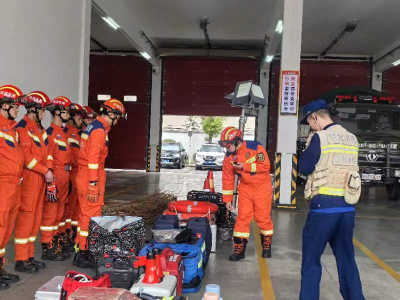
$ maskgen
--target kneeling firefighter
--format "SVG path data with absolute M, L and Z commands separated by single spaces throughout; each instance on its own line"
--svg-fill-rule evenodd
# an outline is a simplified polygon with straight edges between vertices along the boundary
M 272 201 L 272 185 L 270 177 L 270 163 L 265 149 L 260 143 L 253 141 L 243 141 L 241 131 L 234 127 L 227 127 L 222 131 L 219 143 L 221 147 L 227 148 L 227 153 L 224 159 L 222 173 L 223 200 L 226 204 L 227 210 L 232 210 L 232 204 L 234 188 L 234 182 L 235 174 L 239 175 L 239 182 L 238 189 L 239 195 L 238 214 L 235 225 L 233 237 L 234 237 L 234 252 L 229 258 L 230 261 L 237 261 L 245 258 L 246 247 L 250 233 L 250 224 L 254 216 L 260 228 L 261 243 L 263 251 L 262 257 L 267 258 L 271 257 L 271 247 L 273 231 L 273 224 L 270 216 Z

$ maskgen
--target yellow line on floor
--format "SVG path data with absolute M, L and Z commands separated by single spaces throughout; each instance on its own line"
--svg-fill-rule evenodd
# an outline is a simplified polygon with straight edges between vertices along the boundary
M 273 289 L 269 271 L 267 261 L 268 260 L 261 257 L 262 251 L 262 250 L 259 239 L 256 238 L 259 237 L 260 233 L 258 226 L 253 222 L 253 227 L 254 239 L 256 247 L 256 251 L 258 259 L 259 270 L 262 290 L 263 292 L 264 299 L 273 300 L 275 300 L 274 290 Z
M 128 191 L 134 189 L 139 185 L 137 184 L 135 185 L 129 186 L 129 187 L 122 190 L 120 190 L 111 194 L 105 195 L 105 200 L 107 200 L 117 195 Z
M 353 243 L 373 261 L 388 273 L 396 280 L 400 283 L 400 274 L 398 273 L 392 268 L 384 262 L 363 244 L 355 238 L 353 238 Z

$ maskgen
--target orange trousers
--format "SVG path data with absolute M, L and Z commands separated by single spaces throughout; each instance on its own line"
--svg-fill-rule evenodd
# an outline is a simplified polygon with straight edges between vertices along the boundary
M 62 218 L 64 213 L 65 206 L 68 198 L 69 182 L 69 172 L 65 171 L 62 166 L 55 165 L 53 173 L 56 177 L 56 181 L 58 202 L 56 203 L 52 203 L 45 200 L 43 214 L 42 222 L 40 228 L 42 236 L 40 241 L 43 243 L 50 243 L 54 236 L 58 231 L 59 227 L 64 225 L 65 227 L 65 222 L 62 222 Z
M 77 185 L 76 181 L 78 170 L 78 168 L 73 168 L 70 174 L 70 184 L 69 189 L 68 200 L 65 206 L 64 215 L 63 215 L 61 223 L 65 222 L 65 226 L 60 226 L 59 232 L 64 232 L 72 226 L 78 226 L 79 210 L 79 197 L 77 191 Z
M 44 176 L 36 172 L 24 169 L 23 174 L 24 181 L 21 190 L 21 205 L 17 216 L 15 228 L 15 261 L 23 261 L 29 259 L 30 257 L 34 257 L 34 244 L 41 225 L 43 209 L 43 205 L 45 196 L 45 181 Z
M 20 205 L 21 191 L 20 180 L 16 177 L 0 177 L 0 193 L 1 197 L 0 202 L 0 257 L 4 256 L 6 252 L 5 248 L 9 241 L 12 235 L 14 229 L 15 223 Z
M 87 168 L 81 166 L 78 173 L 77 180 L 77 185 L 79 197 L 80 210 L 78 232 L 75 241 L 79 246 L 80 250 L 87 250 L 88 247 L 87 242 L 87 238 L 89 234 L 89 225 L 91 217 L 102 216 L 102 208 L 104 204 L 104 197 L 106 177 L 106 173 L 104 169 L 99 170 L 99 181 L 98 183 L 100 195 L 99 196 L 97 202 L 93 203 L 89 202 L 87 196 L 88 196 L 89 178 L 89 173 Z
M 271 218 L 272 196 L 273 193 L 271 183 L 268 182 L 264 184 L 246 184 L 240 183 L 238 187 L 239 196 L 238 209 L 238 214 L 235 224 L 233 237 L 249 238 L 250 234 L 250 224 L 254 217 L 260 229 L 260 233 L 264 235 L 273 235 L 273 224 Z

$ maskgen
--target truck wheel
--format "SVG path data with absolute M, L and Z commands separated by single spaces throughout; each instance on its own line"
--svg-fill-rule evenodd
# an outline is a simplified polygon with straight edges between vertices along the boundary
M 384 187 L 386 187 L 386 192 L 388 199 L 392 201 L 396 201 L 399 200 L 400 196 L 400 185 L 395 183 L 396 184 L 388 184 Z

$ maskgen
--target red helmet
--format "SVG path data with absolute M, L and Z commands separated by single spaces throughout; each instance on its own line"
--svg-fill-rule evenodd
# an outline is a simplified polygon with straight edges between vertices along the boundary
M 95 119 L 97 117 L 97 113 L 90 107 L 88 106 L 84 106 L 85 114 L 85 118 L 91 119 Z
M 51 101 L 49 106 L 48 107 L 49 110 L 53 112 L 53 111 L 58 110 L 69 110 L 69 106 L 70 106 L 72 102 L 67 98 L 62 96 L 58 96 L 52 100 Z
M 0 104 L 7 103 L 12 104 L 10 103 L 22 105 L 20 104 L 23 104 L 18 100 L 20 99 L 24 96 L 22 92 L 18 87 L 11 85 L 5 85 L 0 87 Z
M 101 104 L 100 112 L 111 112 L 121 116 L 126 119 L 127 114 L 126 113 L 124 106 L 120 100 L 116 99 L 113 98 L 108 100 L 102 105 Z
M 228 147 L 233 144 L 235 144 L 239 141 L 242 140 L 242 132 L 238 129 L 232 126 L 231 126 L 224 129 L 221 134 L 219 144 L 222 147 Z
M 71 116 L 79 115 L 83 116 L 85 115 L 85 111 L 83 107 L 79 104 L 75 103 L 71 103 L 69 107 L 69 111 Z
M 50 98 L 43 92 L 39 91 L 35 91 L 28 94 L 24 102 L 25 108 L 36 107 L 40 109 L 43 109 L 50 105 Z

